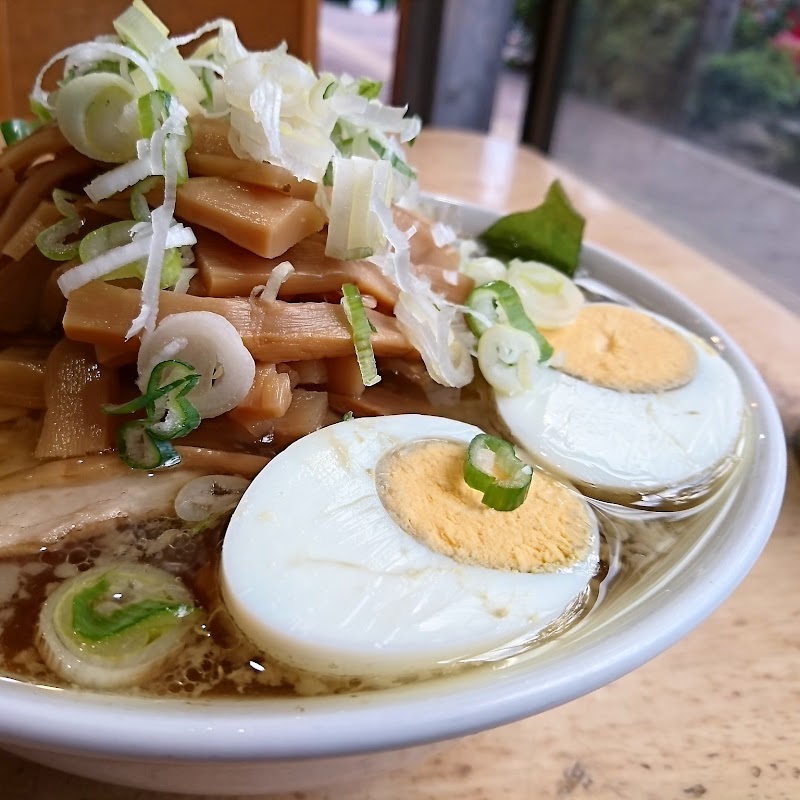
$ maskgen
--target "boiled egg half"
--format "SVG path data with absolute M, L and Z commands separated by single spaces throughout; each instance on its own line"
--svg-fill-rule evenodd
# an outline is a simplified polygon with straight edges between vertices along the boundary
M 716 349 L 682 327 L 658 315 L 618 304 L 594 303 L 583 306 L 574 322 L 561 328 L 542 331 L 556 351 L 550 365 L 537 365 L 525 391 L 512 395 L 495 393 L 498 415 L 515 440 L 541 464 L 579 485 L 582 491 L 600 499 L 618 500 L 648 498 L 656 506 L 661 498 L 700 498 L 731 461 L 741 437 L 746 406 L 742 388 L 733 370 Z
M 481 430 L 460 422 L 415 414 L 343 421 L 300 439 L 271 461 L 250 485 L 232 518 L 223 544 L 221 574 L 224 602 L 238 626 L 262 651 L 289 665 L 327 675 L 391 679 L 422 674 L 453 662 L 478 659 L 507 646 L 527 642 L 581 598 L 598 565 L 599 535 L 596 517 L 584 499 L 570 488 L 535 470 L 526 500 L 515 511 L 496 511 L 482 504 L 482 493 L 466 485 L 462 471 L 467 445 Z

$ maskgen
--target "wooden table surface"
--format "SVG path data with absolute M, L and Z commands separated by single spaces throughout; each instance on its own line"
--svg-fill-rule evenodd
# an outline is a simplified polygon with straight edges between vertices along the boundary
M 654 800 L 797 800 L 800 796 L 800 594 L 797 574 L 800 569 L 800 469 L 792 456 L 784 506 L 774 534 L 759 562 L 735 593 L 714 615 L 680 643 L 633 673 L 585 697 L 539 716 L 448 744 L 439 755 L 412 768 L 357 785 L 317 792 L 272 796 L 273 800 L 416 800 L 439 798 L 502 800 L 545 800 L 563 798 Z M 510 143 L 466 133 L 425 131 L 411 153 L 424 189 L 500 210 L 518 210 L 536 205 L 552 178 L 560 177 L 574 202 L 588 218 L 587 237 L 643 265 L 698 304 L 738 341 L 771 386 L 788 433 L 800 428 L 800 318 L 554 164 Z M 0 753 L 0 799 L 5 800 L 165 800 L 171 796 L 118 788 L 58 773 Z

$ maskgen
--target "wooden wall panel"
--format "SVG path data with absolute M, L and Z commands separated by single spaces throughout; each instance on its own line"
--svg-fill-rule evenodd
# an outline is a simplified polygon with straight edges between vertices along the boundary
M 113 33 L 112 19 L 129 5 L 129 0 L 70 0 L 64 3 L 53 0 L 0 0 L 0 119 L 28 114 L 28 95 L 40 67 L 52 54 L 66 46 L 91 39 L 100 34 Z M 291 53 L 316 65 L 318 32 L 319 0 L 152 0 L 147 3 L 175 35 L 185 33 L 206 21 L 225 16 L 234 21 L 245 46 L 253 50 L 269 49 L 286 39 Z M 53 71 L 54 79 L 61 75 L 56 66 Z

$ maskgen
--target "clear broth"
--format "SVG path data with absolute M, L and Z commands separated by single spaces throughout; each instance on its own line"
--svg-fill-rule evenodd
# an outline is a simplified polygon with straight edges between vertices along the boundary
M 180 577 L 205 611 L 178 656 L 147 686 L 124 690 L 126 694 L 193 698 L 204 697 L 314 695 L 382 688 L 387 685 L 361 680 L 332 679 L 288 668 L 258 650 L 242 635 L 228 614 L 221 599 L 218 572 L 225 522 L 195 533 L 181 529 L 179 519 L 161 518 L 135 524 L 118 519 L 91 536 L 67 537 L 32 554 L 0 558 L 0 673 L 14 679 L 62 688 L 73 686 L 52 673 L 42 660 L 36 646 L 38 612 L 46 597 L 61 581 L 92 567 L 122 560 L 150 563 Z M 631 584 L 646 579 L 668 555 L 691 547 L 724 512 L 726 500 L 739 484 L 753 443 L 746 425 L 738 452 L 723 484 L 701 506 L 682 512 L 643 511 L 591 501 L 599 518 L 602 536 L 600 569 L 585 591 L 559 619 L 535 635 L 469 661 L 443 665 L 428 675 L 400 676 L 396 684 L 490 664 L 498 668 L 548 648 L 562 636 L 580 630 L 603 604 L 621 602 Z M 478 383 L 464 391 L 457 402 L 449 389 L 434 398 L 424 398 L 438 415 L 458 418 L 487 428 L 488 395 Z

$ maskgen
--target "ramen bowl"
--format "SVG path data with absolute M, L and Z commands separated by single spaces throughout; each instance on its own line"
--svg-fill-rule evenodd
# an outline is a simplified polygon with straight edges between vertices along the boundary
M 0 746 L 16 754 L 65 771 L 104 781 L 154 790 L 206 794 L 247 794 L 309 789 L 338 782 L 361 780 L 371 773 L 404 767 L 438 743 L 532 716 L 586 694 L 639 667 L 688 633 L 725 600 L 753 565 L 771 533 L 783 496 L 786 468 L 784 435 L 775 406 L 760 376 L 735 343 L 699 309 L 638 268 L 602 249 L 586 244 L 581 259 L 586 286 L 614 298 L 616 294 L 678 322 L 720 350 L 738 375 L 750 408 L 748 428 L 740 466 L 711 511 L 703 510 L 677 535 L 667 520 L 652 534 L 615 543 L 619 569 L 601 585 L 601 597 L 588 614 L 559 634 L 528 650 L 441 677 L 410 682 L 394 688 L 324 696 L 187 700 L 139 697 L 44 687 L 8 679 L 0 680 Z M 495 216 L 475 208 L 444 204 L 447 213 L 457 213 L 463 230 L 479 231 Z

